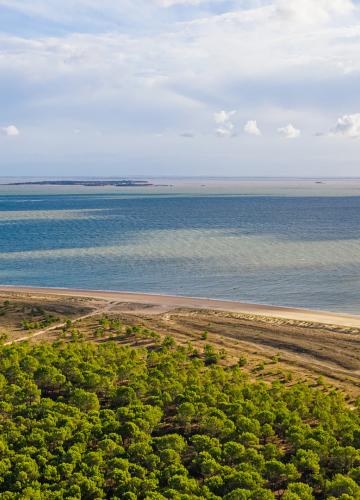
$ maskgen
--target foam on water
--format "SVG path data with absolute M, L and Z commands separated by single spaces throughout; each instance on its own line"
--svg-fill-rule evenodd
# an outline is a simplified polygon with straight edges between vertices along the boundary
M 0 210 L 0 221 L 27 220 L 31 219 L 36 220 L 57 220 L 64 219 L 62 220 L 70 219 L 74 220 L 79 219 L 88 219 L 92 217 L 97 217 L 101 216 L 102 209 L 93 209 L 91 210 L 46 210 L 48 211 L 37 210 L 17 211 L 19 210 L 3 211 Z M 22 202 L 26 203 L 26 200 L 22 200 Z

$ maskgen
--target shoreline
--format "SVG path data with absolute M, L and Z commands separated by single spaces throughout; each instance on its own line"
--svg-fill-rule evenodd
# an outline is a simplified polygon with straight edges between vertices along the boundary
M 243 314 L 248 314 L 261 317 L 276 318 L 302 322 L 306 322 L 354 328 L 360 328 L 360 315 L 317 310 L 260 304 L 247 303 L 239 301 L 185 296 L 168 295 L 122 291 L 63 288 L 4 285 L 0 285 L 0 293 L 9 293 L 79 297 L 110 300 L 139 304 L 146 304 L 163 307 L 174 308 L 207 309 Z

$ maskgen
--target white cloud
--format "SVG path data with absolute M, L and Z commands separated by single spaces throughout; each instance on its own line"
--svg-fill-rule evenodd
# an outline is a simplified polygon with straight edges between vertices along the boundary
M 175 5 L 179 5 L 183 4 L 188 5 L 198 5 L 202 3 L 207 0 L 155 0 L 156 4 L 162 7 L 171 7 Z
M 1 128 L 1 133 L 6 136 L 11 137 L 18 136 L 20 133 L 19 129 L 14 125 L 9 125 Z
M 235 135 L 234 125 L 230 123 L 225 127 L 226 126 L 218 127 L 216 130 L 216 135 L 220 137 L 230 137 Z
M 215 112 L 214 115 L 214 119 L 217 124 L 225 124 L 230 122 L 231 121 L 231 117 L 236 114 L 236 111 L 234 110 L 230 111 L 226 111 L 222 110 L 223 111 Z
M 314 24 L 326 22 L 337 16 L 345 16 L 351 14 L 355 8 L 353 2 L 350 0 L 277 0 L 275 3 L 277 16 L 278 15 L 284 19 L 296 22 L 310 24 Z
M 300 130 L 295 128 L 292 124 L 289 124 L 285 126 L 277 129 L 278 133 L 284 137 L 288 139 L 293 139 L 297 138 L 301 135 L 301 131 Z
M 229 137 L 235 135 L 235 127 L 232 121 L 232 117 L 237 112 L 233 110 L 231 111 L 226 111 L 222 110 L 213 114 L 215 123 L 220 126 L 216 129 L 216 134 L 220 137 Z
M 256 120 L 248 120 L 244 126 L 244 132 L 250 135 L 258 136 L 262 135 L 261 131 L 258 126 Z
M 335 126 L 332 130 L 330 135 L 337 135 L 342 136 L 348 138 L 356 138 L 360 137 L 360 113 L 344 115 L 342 117 L 338 118 L 337 122 Z

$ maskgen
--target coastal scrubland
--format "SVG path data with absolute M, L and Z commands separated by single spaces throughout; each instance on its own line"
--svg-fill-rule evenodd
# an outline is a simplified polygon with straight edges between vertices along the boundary
M 345 392 L 347 398 L 354 400 L 360 393 L 360 328 L 356 327 L 264 316 L 258 314 L 238 313 L 220 310 L 158 305 L 102 298 L 71 296 L 60 296 L 42 293 L 4 293 L 0 294 L 0 333 L 6 342 L 29 339 L 33 342 L 55 341 L 61 338 L 69 341 L 78 335 L 88 341 L 100 343 L 112 339 L 124 345 L 151 347 L 153 340 L 134 332 L 130 335 L 124 335 L 127 326 L 156 331 L 161 338 L 169 335 L 180 345 L 191 345 L 201 351 L 207 342 L 227 354 L 221 361 L 222 365 L 232 365 L 242 354 L 247 359 L 246 370 L 253 377 L 269 381 L 286 378 L 291 382 L 307 380 L 316 385 L 320 380 Z M 113 327 L 118 322 L 123 325 L 121 329 Z
M 166 311 L 152 306 L 101 300 L 21 294 L 4 294 L 1 298 L 0 328 L 2 335 L 0 351 L 0 453 L 0 499 L 161 499 L 165 498 L 187 500 L 199 498 L 238 500 L 246 499 L 263 500 L 278 498 L 286 500 L 336 498 L 344 500 L 360 498 L 360 430 L 357 341 L 359 333 L 356 329 L 215 311 L 174 308 Z

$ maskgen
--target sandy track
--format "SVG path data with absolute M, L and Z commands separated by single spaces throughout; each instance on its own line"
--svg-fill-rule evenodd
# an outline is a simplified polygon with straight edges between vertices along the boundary
M 111 301 L 134 303 L 141 305 L 148 304 L 163 310 L 176 308 L 207 309 L 275 318 L 280 318 L 309 323 L 318 323 L 328 325 L 333 325 L 347 327 L 360 328 L 360 315 L 343 314 L 323 311 L 310 310 L 298 308 L 291 308 L 257 304 L 252 304 L 235 301 L 218 300 L 203 298 L 176 296 L 100 290 L 68 289 L 7 286 L 1 285 L 0 292 L 7 292 L 37 295 L 47 295 L 79 297 L 101 299 Z
M 8 345 L 34 339 L 34 338 L 48 334 L 50 332 L 58 330 L 66 326 L 66 322 L 63 321 L 47 327 L 30 334 L 25 335 L 9 341 L 5 342 L 4 345 Z M 112 304 L 111 303 L 101 308 L 100 307 L 86 314 L 77 317 L 73 319 L 74 322 L 78 322 L 100 314 L 107 313 L 110 309 Z

